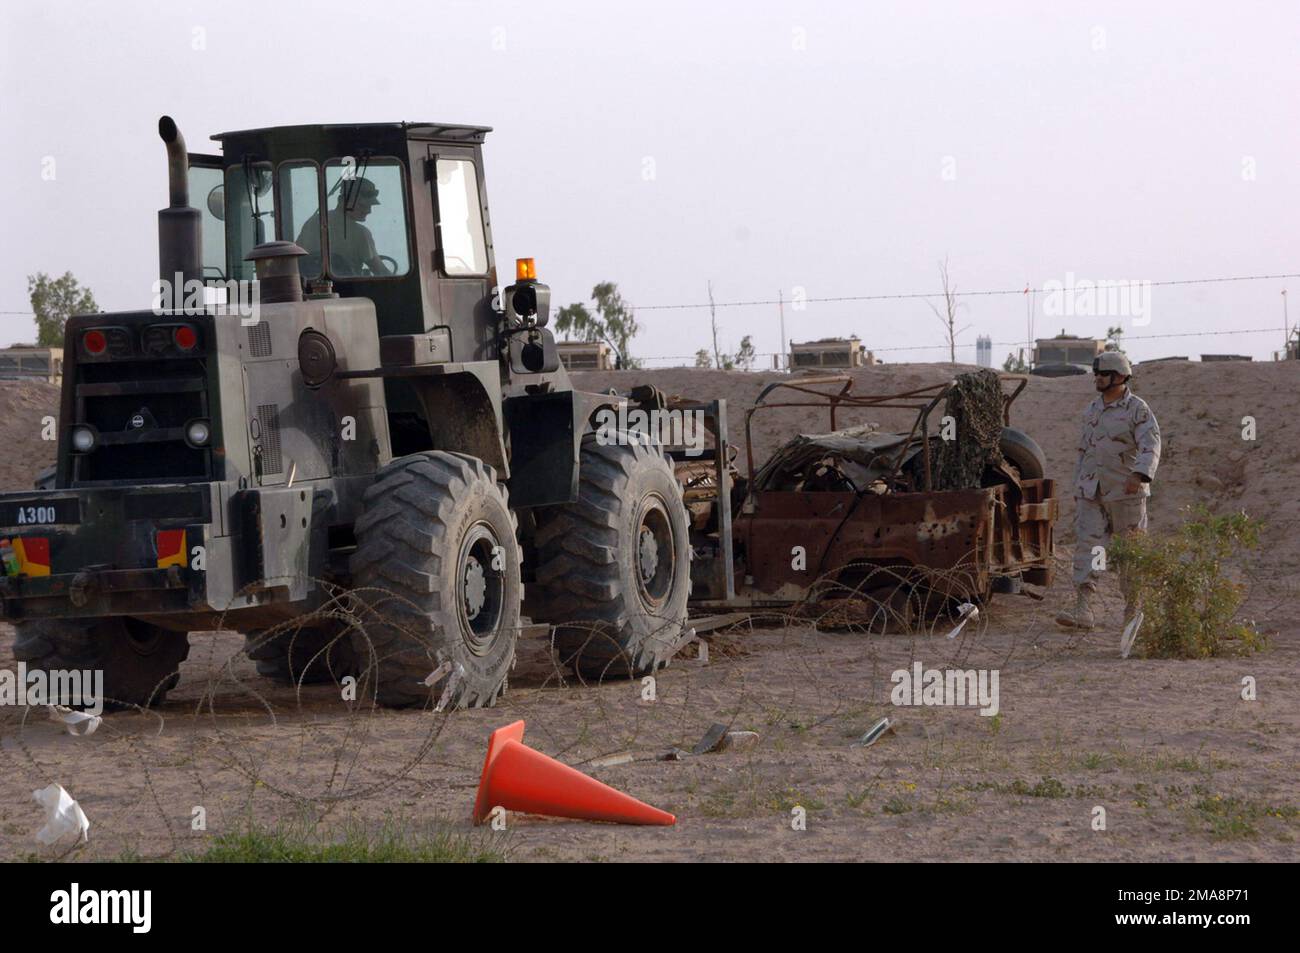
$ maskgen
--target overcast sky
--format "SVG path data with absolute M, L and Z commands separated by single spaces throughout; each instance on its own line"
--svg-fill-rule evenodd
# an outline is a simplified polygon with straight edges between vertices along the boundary
M 1300 272 L 1300 8 L 1294 1 L 1218 3 L 610 3 L 478 2 L 6 3 L 0 10 L 0 182 L 0 311 L 27 311 L 27 274 L 74 272 L 107 311 L 147 306 L 157 266 L 155 211 L 166 203 L 165 154 L 155 130 L 159 114 L 175 116 L 193 151 L 212 151 L 209 135 L 223 130 L 293 123 L 428 120 L 490 125 L 485 163 L 499 268 L 509 275 L 513 257 L 533 256 L 559 304 L 586 299 L 594 283 L 612 279 L 636 306 L 704 302 L 711 279 L 717 301 L 890 294 L 938 290 L 937 261 L 946 257 L 958 290 L 1014 289 L 1070 279 L 1154 281 Z M 1282 345 L 1284 279 L 1151 289 L 1150 323 L 1127 328 L 1129 336 L 1232 330 L 1225 337 L 1132 339 L 1133 358 L 1232 351 L 1265 358 Z M 945 337 L 923 300 L 816 303 L 785 311 L 788 339 L 853 333 L 889 361 L 939 359 Z M 1027 334 L 1027 299 L 1017 296 L 963 298 L 959 360 L 973 361 L 976 334 L 992 335 L 997 363 Z M 635 355 L 684 357 L 709 344 L 708 310 L 643 311 Z M 719 309 L 721 344 L 732 351 L 746 333 L 761 353 L 781 348 L 775 305 Z M 1101 334 L 1124 316 L 1051 317 L 1037 298 L 1036 333 Z M 30 317 L 0 314 L 0 344 L 35 339 Z

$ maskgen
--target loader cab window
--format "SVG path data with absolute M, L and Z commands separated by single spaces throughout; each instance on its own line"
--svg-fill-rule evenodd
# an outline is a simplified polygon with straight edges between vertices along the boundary
M 201 219 L 202 249 L 202 272 L 204 281 L 225 280 L 227 267 L 225 242 L 223 170 L 217 166 L 192 164 L 189 168 L 189 177 L 191 204 L 199 208 Z
M 453 276 L 486 274 L 488 267 L 481 203 L 475 166 L 471 160 L 439 157 L 436 161 L 438 231 L 445 275 Z
M 226 205 L 226 242 L 232 279 L 252 281 L 256 278 L 254 262 L 243 260 L 256 245 L 275 239 L 274 193 L 272 189 L 272 168 L 270 163 L 258 162 L 231 166 L 226 171 L 225 191 Z
M 320 169 L 313 161 L 293 161 L 279 165 L 277 183 L 277 204 L 279 209 L 280 239 L 297 242 L 308 254 L 300 260 L 300 274 L 308 279 L 319 277 L 322 270 L 322 227 L 319 213 L 320 205 Z
M 329 273 L 336 278 L 385 278 L 406 275 L 411 267 L 403 170 L 399 160 L 388 158 L 348 158 L 327 161 L 324 172 L 325 239 Z M 309 231 L 320 226 L 319 210 L 314 223 L 310 219 L 303 226 Z M 310 239 L 310 233 L 301 237 Z

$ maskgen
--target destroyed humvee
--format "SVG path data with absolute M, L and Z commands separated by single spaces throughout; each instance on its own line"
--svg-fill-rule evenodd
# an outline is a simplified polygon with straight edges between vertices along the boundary
M 997 424 L 991 443 L 964 481 L 941 468 L 946 450 L 943 432 L 931 432 L 937 408 L 957 396 L 962 380 L 894 394 L 854 396 L 850 376 L 838 376 L 769 384 L 746 414 L 746 472 L 740 476 L 728 436 L 725 401 L 665 400 L 666 406 L 704 413 L 710 438 L 708 449 L 694 458 L 674 449 L 676 470 L 692 520 L 692 614 L 741 608 L 786 607 L 848 596 L 891 606 L 897 616 L 955 610 L 963 601 L 982 602 L 996 592 L 1036 594 L 1023 586 L 1047 587 L 1053 579 L 1052 539 L 1058 504 L 1041 449 L 1028 435 L 1009 426 L 1011 404 L 1027 384 L 1027 376 L 985 373 L 984 382 L 995 381 Z M 758 468 L 754 465 L 752 421 L 756 414 L 778 407 L 819 408 L 829 411 L 830 432 L 797 436 Z M 836 430 L 837 412 L 851 408 L 902 408 L 917 412 L 909 433 L 883 433 L 872 425 Z M 956 433 L 952 445 L 973 437 Z M 795 394 L 777 403 L 778 392 Z

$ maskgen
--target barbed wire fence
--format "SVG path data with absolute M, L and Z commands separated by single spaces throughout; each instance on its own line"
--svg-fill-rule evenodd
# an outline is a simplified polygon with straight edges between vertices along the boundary
M 782 608 L 752 609 L 693 640 L 669 667 L 655 674 L 658 699 L 646 703 L 642 678 L 580 678 L 563 663 L 552 636 L 519 643 L 528 660 L 494 710 L 437 711 L 441 684 L 433 684 L 424 710 L 396 711 L 380 706 L 363 669 L 354 701 L 344 701 L 342 673 L 333 672 L 323 684 L 282 686 L 251 673 L 245 647 L 209 634 L 196 634 L 179 697 L 156 710 L 137 707 L 107 718 L 92 737 L 72 738 L 33 709 L 0 709 L 0 744 L 10 791 L 59 783 L 69 789 L 92 818 L 91 841 L 33 852 L 44 860 L 113 856 L 200 856 L 213 837 L 255 823 L 272 826 L 288 816 L 326 833 L 344 811 L 371 820 L 416 809 L 468 835 L 468 815 L 488 730 L 507 721 L 526 720 L 530 745 L 620 786 L 614 766 L 671 757 L 705 766 L 675 787 L 643 796 L 718 817 L 775 815 L 783 784 L 798 788 L 799 776 L 771 776 L 771 763 L 793 734 L 842 748 L 879 787 L 887 782 L 871 757 L 853 748 L 853 739 L 881 717 L 900 718 L 890 701 L 888 673 L 920 662 L 933 668 L 997 668 L 1006 676 L 1034 673 L 1096 645 L 1095 637 L 1055 627 L 1044 602 L 1030 612 L 1014 612 L 1012 597 L 976 592 L 970 564 L 946 570 L 855 564 L 822 574 L 798 603 Z M 354 596 L 335 589 L 317 610 L 266 631 L 292 639 L 322 622 L 364 649 L 374 618 Z M 725 769 L 747 771 L 759 787 L 741 792 L 717 774 L 725 762 L 687 753 L 709 725 L 759 730 L 759 743 Z M 909 758 L 936 760 L 940 774 L 934 804 L 966 788 L 944 773 L 947 758 L 965 735 L 954 720 L 924 720 L 921 751 L 911 738 L 895 746 Z M 1285 619 L 1295 584 L 1249 567 L 1250 599 L 1265 593 Z M 11 806 L 3 816 L 7 834 L 30 837 Z M 666 619 L 660 639 L 682 642 L 681 622 Z M 192 830 L 192 811 L 202 806 L 207 829 Z M 328 643 L 307 664 L 329 666 Z M 1057 553 L 1057 578 L 1068 578 L 1068 559 Z M 610 637 L 598 626 L 588 625 L 591 640 Z M 982 606 L 962 623 L 961 606 Z M 716 788 L 693 793 L 690 786 L 713 781 Z M 707 664 L 700 661 L 699 642 L 708 643 Z

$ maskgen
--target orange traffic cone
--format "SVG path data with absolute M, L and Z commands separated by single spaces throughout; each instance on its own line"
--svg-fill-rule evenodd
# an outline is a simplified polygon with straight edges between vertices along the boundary
M 495 730 L 491 735 L 475 803 L 473 820 L 476 825 L 484 822 L 496 806 L 511 811 L 580 819 L 644 825 L 674 825 L 676 820 L 673 815 L 650 806 L 522 744 L 525 722 L 521 720 Z

